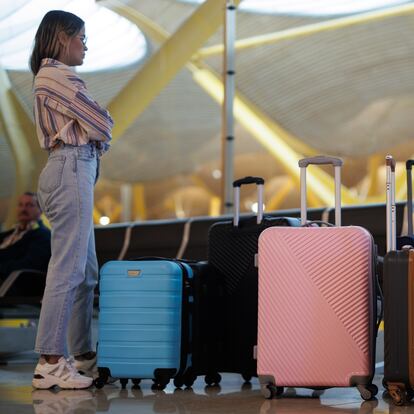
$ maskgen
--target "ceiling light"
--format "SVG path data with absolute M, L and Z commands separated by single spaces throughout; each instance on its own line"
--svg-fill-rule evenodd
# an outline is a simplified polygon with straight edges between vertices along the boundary
M 99 223 L 102 225 L 108 225 L 110 222 L 110 218 L 106 216 L 102 216 L 101 218 L 100 216 Z
M 222 177 L 222 173 L 221 170 L 217 169 L 215 169 L 212 171 L 212 175 L 214 179 L 220 179 Z
M 250 209 L 251 207 L 251 209 L 256 215 L 258 212 L 258 202 L 254 202 L 253 204 L 252 202 Z M 265 204 L 263 204 L 263 212 L 265 209 Z

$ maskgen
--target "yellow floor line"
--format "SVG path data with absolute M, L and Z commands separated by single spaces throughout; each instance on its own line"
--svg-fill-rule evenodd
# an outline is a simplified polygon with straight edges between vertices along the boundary
M 0 327 L 16 327 L 14 328 L 26 327 L 30 325 L 30 320 L 28 319 L 0 319 Z

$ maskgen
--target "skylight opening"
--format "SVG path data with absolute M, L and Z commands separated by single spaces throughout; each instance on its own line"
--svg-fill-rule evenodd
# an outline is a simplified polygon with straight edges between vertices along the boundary
M 12 3 L 8 0 L 0 0 L 0 63 L 5 69 L 24 70 L 29 70 L 28 63 L 33 44 L 35 34 L 42 17 L 50 10 L 60 9 L 71 12 L 82 18 L 85 22 L 86 35 L 88 39 L 87 45 L 88 49 L 83 65 L 76 68 L 80 72 L 87 72 L 124 67 L 138 62 L 146 55 L 147 45 L 145 37 L 138 27 L 119 15 L 97 4 L 92 0 L 44 0 L 40 1 L 32 0 L 16 0 Z

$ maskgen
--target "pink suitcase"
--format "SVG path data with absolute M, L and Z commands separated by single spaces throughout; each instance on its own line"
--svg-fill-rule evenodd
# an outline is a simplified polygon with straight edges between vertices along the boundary
M 335 168 L 335 181 L 336 227 L 321 227 L 315 226 L 294 228 L 274 227 L 264 230 L 259 237 L 258 257 L 259 275 L 257 369 L 263 395 L 267 398 L 282 394 L 284 387 L 298 387 L 321 388 L 357 386 L 363 400 L 369 400 L 377 394 L 378 388 L 372 383 L 375 367 L 375 341 L 377 329 L 376 310 L 376 286 L 373 238 L 367 230 L 356 226 L 340 227 L 340 171 L 342 160 L 331 157 L 316 157 L 298 161 L 301 168 L 301 213 L 302 225 L 306 224 L 306 167 L 311 164 L 332 164 Z

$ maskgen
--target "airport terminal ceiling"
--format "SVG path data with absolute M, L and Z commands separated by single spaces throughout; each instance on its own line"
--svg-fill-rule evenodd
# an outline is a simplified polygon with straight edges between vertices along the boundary
M 414 2 L 408 1 L 289 1 L 243 0 L 238 7 L 236 21 L 236 96 L 247 106 L 247 112 L 236 113 L 235 136 L 235 177 L 246 175 L 263 175 L 269 182 L 266 194 L 273 208 L 298 207 L 297 183 L 280 160 L 284 149 L 277 147 L 277 136 L 296 154 L 327 153 L 345 158 L 344 183 L 356 200 L 367 201 L 366 195 L 381 196 L 382 187 L 376 181 L 383 156 L 389 152 L 403 160 L 414 154 L 412 136 L 414 129 Z M 214 94 L 223 69 L 223 54 L 212 46 L 222 44 L 223 30 L 219 23 L 195 50 L 190 50 L 189 59 L 179 66 L 162 89 L 154 87 L 167 70 L 157 55 L 179 60 L 190 44 L 175 35 L 185 23 L 195 34 L 198 29 L 194 16 L 204 2 L 167 0 L 130 0 L 80 1 L 83 5 L 79 12 L 75 1 L 0 1 L 0 60 L 17 100 L 11 107 L 21 107 L 20 117 L 32 118 L 32 76 L 25 67 L 34 32 L 42 15 L 52 4 L 79 14 L 85 20 L 90 60 L 81 73 L 96 101 L 113 109 L 123 130 L 116 131 L 111 151 L 103 158 L 101 180 L 96 190 L 97 211 L 118 222 L 122 217 L 122 188 L 132 190 L 132 219 L 159 218 L 192 215 L 204 215 L 217 211 L 217 198 L 220 194 L 221 146 L 221 107 Z M 0 221 L 6 217 L 5 209 L 18 181 L 13 170 L 13 129 L 3 115 L 0 139 L 0 183 L 1 188 Z M 263 146 L 263 122 L 271 132 L 273 152 Z M 24 139 L 35 152 L 35 134 L 29 130 Z M 145 70 L 154 74 L 154 78 L 139 79 Z M 253 192 L 247 192 L 246 209 L 250 205 Z M 121 99 L 127 91 L 128 98 L 124 107 Z M 204 21 L 211 25 L 212 17 L 206 14 Z M 25 8 L 38 14 L 22 14 Z M 167 39 L 176 49 L 167 49 Z

